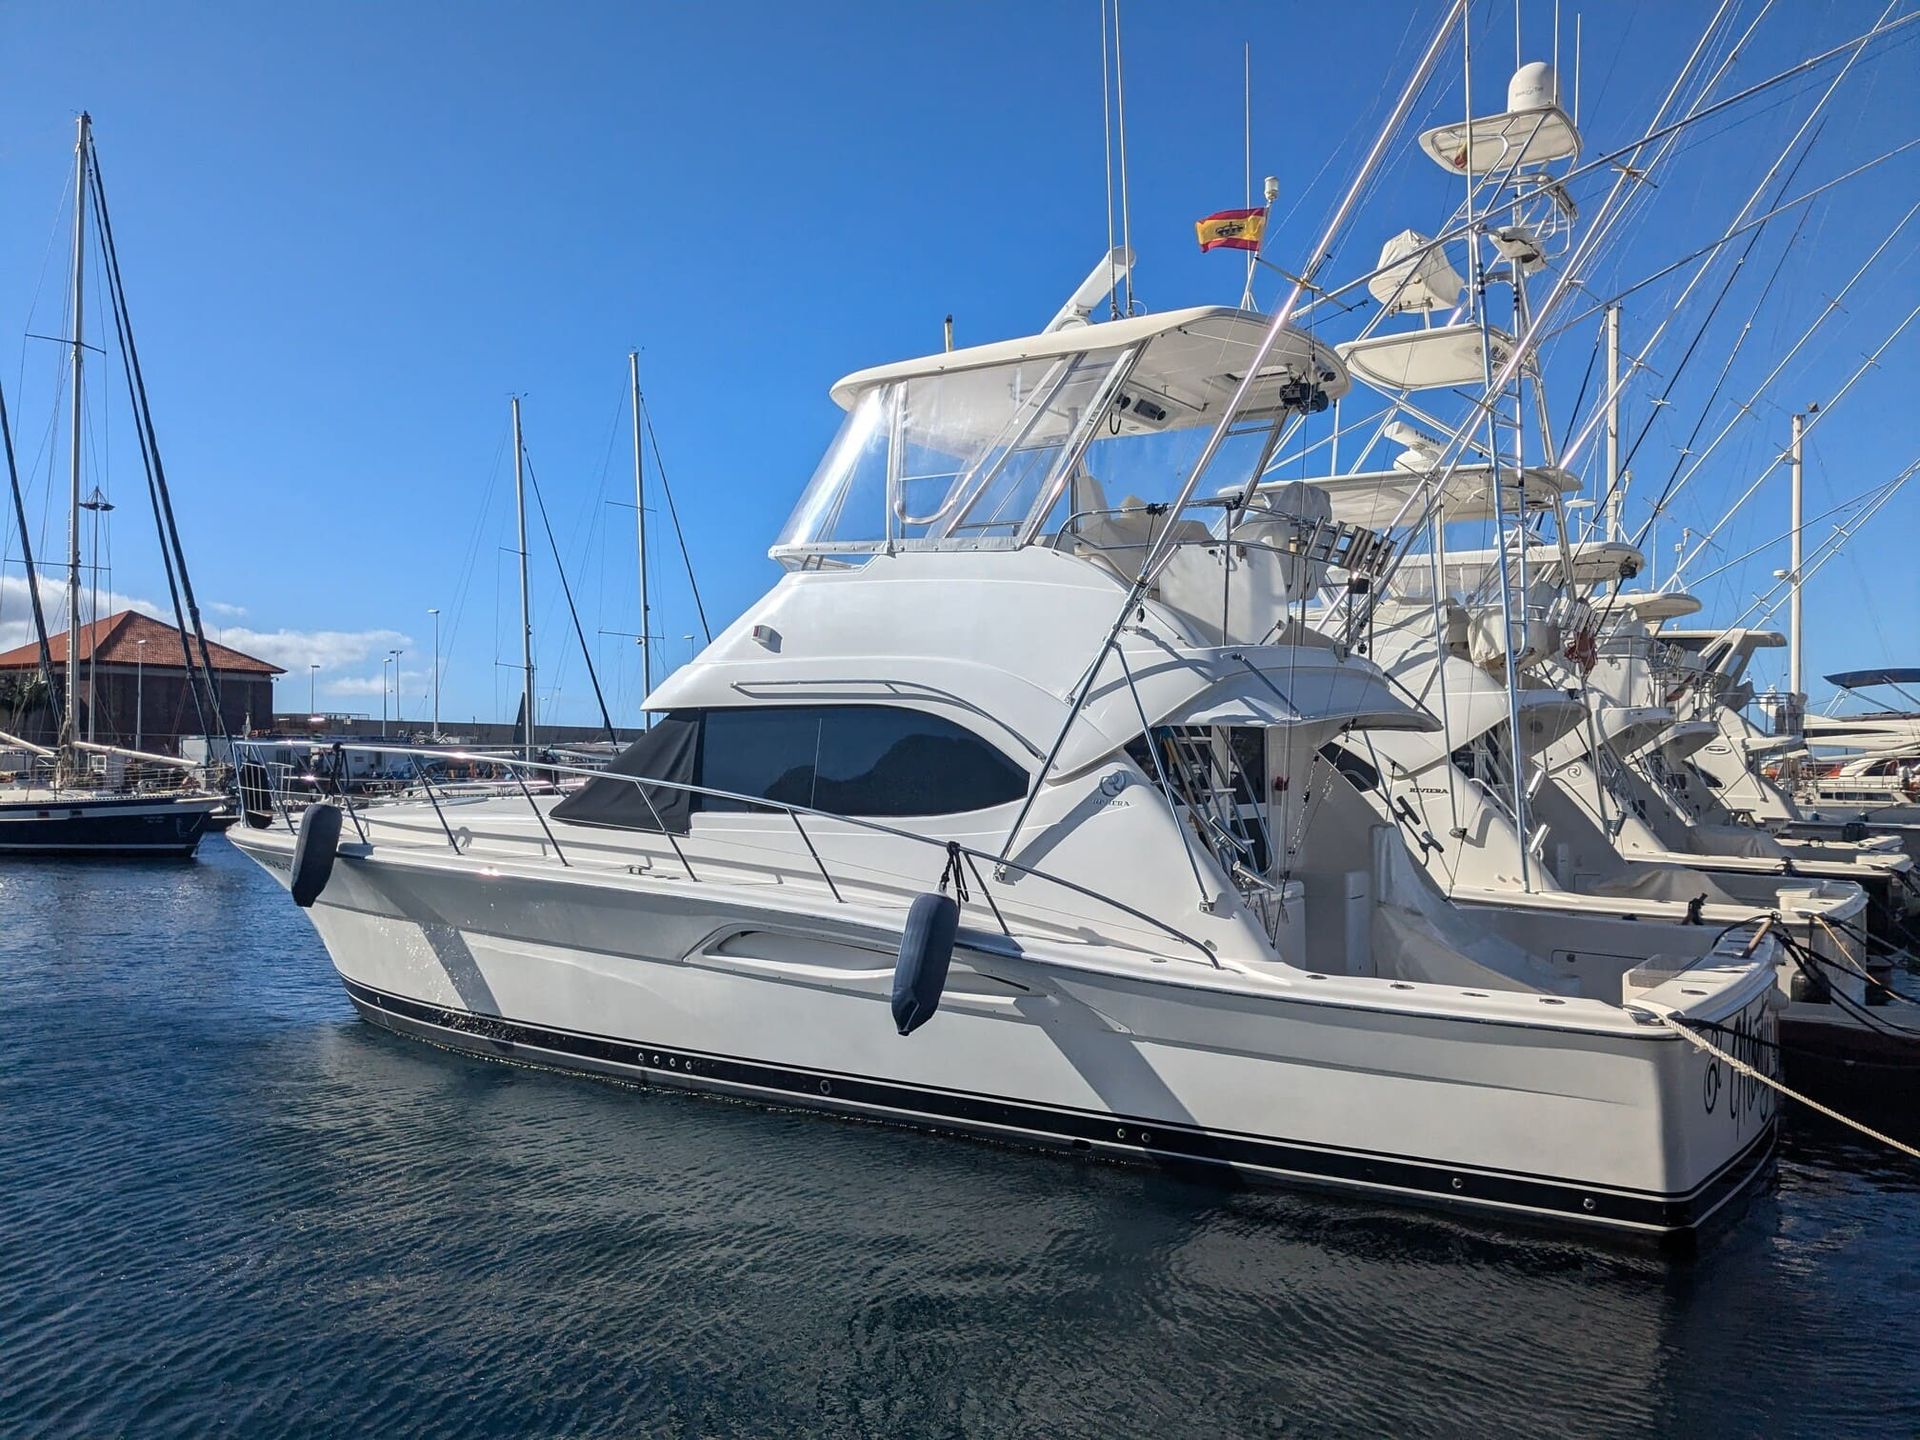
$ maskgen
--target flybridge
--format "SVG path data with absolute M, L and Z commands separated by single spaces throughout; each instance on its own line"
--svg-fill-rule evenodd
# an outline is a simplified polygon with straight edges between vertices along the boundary
M 849 413 L 771 553 L 786 564 L 837 552 L 1010 548 L 1056 537 L 1086 517 L 1164 505 L 1175 497 L 1259 356 L 1272 322 L 1265 316 L 1228 307 L 1200 307 L 1091 325 L 1070 325 L 1036 335 L 868 369 L 841 380 L 831 394 Z M 1293 416 L 1322 409 L 1350 387 L 1346 369 L 1330 346 L 1289 328 L 1267 351 L 1235 416 L 1228 470 L 1250 478 L 1271 455 L 1282 425 Z

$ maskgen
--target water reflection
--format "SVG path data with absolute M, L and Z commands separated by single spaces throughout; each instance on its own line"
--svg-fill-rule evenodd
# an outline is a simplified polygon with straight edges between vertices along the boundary
M 197 865 L 158 876 L 81 867 L 0 879 L 0 1109 L 8 1118 L 0 1263 L 0 1430 L 375 1429 L 423 1434 L 1311 1434 L 1912 1432 L 1920 1422 L 1913 1382 L 1879 1347 L 1907 1317 L 1919 1272 L 1912 1173 L 1827 1133 L 1797 1128 L 1786 1145 L 1779 1187 L 1697 1260 L 1682 1264 L 1549 1238 L 1495 1235 L 1397 1209 L 1219 1186 L 1179 1176 L 547 1074 L 451 1055 L 354 1020 L 303 920 L 222 844 Z

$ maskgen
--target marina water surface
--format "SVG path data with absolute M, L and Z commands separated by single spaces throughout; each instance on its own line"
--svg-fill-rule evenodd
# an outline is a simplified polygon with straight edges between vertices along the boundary
M 1913 1434 L 1920 1429 L 1920 1386 L 1906 1357 L 1920 1300 L 1920 1213 L 1914 1168 L 1790 1117 L 1777 1186 L 1691 1261 L 1469 1229 L 1451 1221 L 705 1099 L 629 1088 L 460 1057 L 380 1032 L 356 1018 L 304 916 L 221 839 L 190 863 L 9 865 L 0 875 L 0 1427 L 5 1436 L 391 1433 L 415 1435 L 998 1435 Z

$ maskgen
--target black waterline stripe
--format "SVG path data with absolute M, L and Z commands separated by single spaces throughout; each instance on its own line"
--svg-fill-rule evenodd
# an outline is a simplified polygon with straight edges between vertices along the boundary
M 1452 1167 L 1432 1161 L 1314 1147 L 1124 1116 L 1055 1109 L 969 1093 L 921 1088 L 848 1075 L 798 1070 L 740 1059 L 560 1031 L 423 1003 L 345 980 L 350 995 L 360 1007 L 496 1046 L 521 1046 L 658 1074 L 662 1079 L 686 1084 L 730 1085 L 804 1099 L 812 1106 L 883 1109 L 931 1121 L 1018 1131 L 1151 1157 L 1223 1164 L 1291 1174 L 1329 1183 L 1398 1189 L 1453 1203 L 1541 1211 L 1589 1223 L 1657 1230 L 1683 1230 L 1698 1225 L 1758 1175 L 1773 1146 L 1776 1123 L 1770 1119 L 1747 1146 L 1687 1195 L 1591 1188 L 1519 1174 Z

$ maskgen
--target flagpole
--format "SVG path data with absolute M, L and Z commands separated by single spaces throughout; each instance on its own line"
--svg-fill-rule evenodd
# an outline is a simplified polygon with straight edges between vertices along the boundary
M 1251 84 L 1250 41 L 1243 43 L 1243 144 L 1244 166 L 1244 204 L 1247 209 L 1252 209 L 1251 109 Z M 1248 252 L 1244 287 L 1241 308 L 1250 310 L 1253 306 L 1253 288 L 1257 255 L 1256 250 Z

